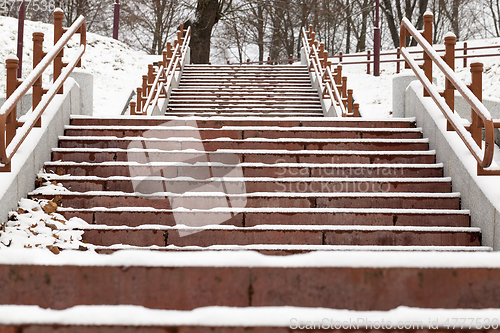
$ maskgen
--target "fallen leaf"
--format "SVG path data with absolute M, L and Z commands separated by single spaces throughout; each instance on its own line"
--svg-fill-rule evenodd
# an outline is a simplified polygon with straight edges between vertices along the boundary
M 43 211 L 47 214 L 50 214 L 56 211 L 58 206 L 57 205 L 55 202 L 51 201 L 50 201 L 43 207 Z
M 18 214 L 23 214 L 28 213 L 28 211 L 21 208 L 18 208 Z
M 84 246 L 80 245 L 78 250 L 81 251 L 88 251 L 88 248 Z
M 56 254 L 56 255 L 60 253 L 60 249 L 56 246 L 52 245 L 47 245 L 47 247 L 52 253 Z
M 54 224 L 50 223 L 46 223 L 46 226 L 50 228 L 52 231 L 57 230 L 58 230 L 57 226 Z

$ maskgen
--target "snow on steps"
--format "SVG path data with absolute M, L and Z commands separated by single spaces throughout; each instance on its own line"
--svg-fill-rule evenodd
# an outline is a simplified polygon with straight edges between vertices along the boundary
M 79 305 L 105 305 L 126 304 L 155 309 L 190 310 L 208 306 L 249 307 L 278 306 L 309 307 L 363 311 L 387 311 L 402 305 L 421 308 L 463 309 L 485 309 L 498 307 L 497 295 L 500 285 L 499 253 L 469 252 L 411 252 L 319 251 L 291 256 L 267 256 L 249 251 L 168 251 L 119 251 L 109 255 L 97 255 L 87 252 L 62 252 L 58 257 L 41 250 L 15 251 L 6 250 L 5 255 L 0 258 L 0 276 L 8 280 L 11 288 L 0 294 L 0 303 L 13 305 L 36 304 L 44 308 L 63 309 Z
M 66 217 L 77 216 L 87 220 L 77 228 L 89 242 L 87 252 L 63 251 L 57 257 L 39 250 L 7 252 L 0 259 L 0 279 L 8 288 L 0 291 L 0 304 L 11 304 L 10 312 L 16 305 L 33 304 L 52 309 L 45 322 L 25 322 L 46 324 L 34 330 L 50 329 L 50 324 L 75 325 L 60 309 L 81 306 L 67 311 L 109 311 L 107 328 L 117 332 L 134 323 L 126 320 L 115 323 L 117 307 L 101 308 L 100 305 L 128 304 L 143 314 L 148 327 L 158 322 L 149 319 L 154 310 L 172 310 L 187 321 L 163 321 L 158 324 L 181 332 L 218 331 L 225 328 L 220 318 L 234 310 L 233 332 L 263 324 L 262 332 L 289 330 L 284 320 L 244 322 L 243 318 L 253 311 L 269 310 L 268 315 L 292 314 L 303 309 L 294 307 L 388 311 L 402 305 L 424 308 L 497 308 L 499 303 L 500 270 L 498 255 L 480 244 L 481 230 L 470 227 L 469 211 L 460 209 L 459 194 L 451 192 L 451 179 L 443 176 L 443 165 L 435 163 L 433 152 L 412 119 L 375 120 L 345 119 L 321 119 L 321 108 L 300 103 L 301 96 L 311 96 L 312 88 L 308 79 L 298 79 L 299 73 L 306 78 L 307 68 L 299 66 L 187 66 L 183 79 L 198 80 L 197 71 L 207 76 L 202 93 L 214 93 L 218 100 L 201 100 L 205 108 L 169 106 L 168 117 L 104 119 L 74 117 L 53 157 L 66 160 L 49 162 L 40 176 L 54 184 L 31 193 L 33 198 L 52 199 L 59 204 L 58 212 Z M 265 94 L 269 93 L 265 105 L 228 108 L 219 104 L 220 99 L 241 98 L 242 94 Z M 132 152 L 163 157 L 154 165 L 163 171 L 154 176 L 148 164 L 125 160 Z M 230 161 L 187 163 L 186 159 L 203 151 L 205 156 L 233 155 L 240 160 L 235 163 Z M 173 100 L 193 101 L 199 87 L 181 82 L 181 88 L 172 92 Z M 244 191 L 233 193 L 214 189 L 196 190 L 222 180 L 229 189 L 244 184 Z M 162 191 L 140 194 L 132 185 L 138 182 L 163 185 Z M 296 108 L 287 108 L 276 93 L 294 91 L 288 96 Z M 245 206 L 210 205 L 219 198 L 226 202 L 246 201 Z M 196 311 L 209 315 L 214 321 L 195 321 Z M 401 160 L 376 163 L 376 158 L 386 155 Z M 223 224 L 209 223 L 221 216 L 229 216 Z M 289 73 L 274 81 L 268 78 L 283 71 Z M 135 142 L 147 146 L 133 150 L 127 145 Z M 0 323 L 21 325 L 21 320 L 4 322 L 0 312 Z M 298 86 L 285 85 L 290 77 L 298 80 Z M 178 156 L 179 161 L 165 162 L 164 156 Z M 171 313 L 159 311 L 158 318 L 170 318 Z M 24 308 L 38 317 L 40 308 Z M 242 169 L 240 174 L 227 174 L 236 167 Z M 186 182 L 195 187 L 194 191 L 185 191 Z M 80 323 L 84 325 L 101 325 L 102 321 Z M 404 160 L 410 156 L 421 156 L 422 160 Z M 263 80 L 262 88 L 255 89 L 257 80 Z M 200 170 L 208 170 L 212 173 L 201 177 Z M 90 332 L 104 327 L 83 327 Z M 348 159 L 333 162 L 331 156 Z M 327 155 L 329 160 L 312 160 Z M 284 155 L 290 160 L 275 161 Z M 75 327 L 56 327 L 70 331 Z

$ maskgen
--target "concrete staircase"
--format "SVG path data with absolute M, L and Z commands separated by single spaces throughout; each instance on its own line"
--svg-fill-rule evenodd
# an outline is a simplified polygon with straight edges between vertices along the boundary
M 207 306 L 296 306 L 364 310 L 388 310 L 400 305 L 434 308 L 482 308 L 499 306 L 491 292 L 498 289 L 500 270 L 441 268 L 401 267 L 401 259 L 388 268 L 315 264 L 313 268 L 293 263 L 293 256 L 278 257 L 260 267 L 252 261 L 255 253 L 237 251 L 252 250 L 265 254 L 284 255 L 313 252 L 312 257 L 325 255 L 329 262 L 345 255 L 338 251 L 382 251 L 381 256 L 398 256 L 397 251 L 484 252 L 492 250 L 481 246 L 481 230 L 470 226 L 469 211 L 460 209 L 460 194 L 452 192 L 451 179 L 443 176 L 443 168 L 412 119 L 369 120 L 323 118 L 319 97 L 310 84 L 307 68 L 300 66 L 192 66 L 186 66 L 179 88 L 172 92 L 166 117 L 73 118 L 45 170 L 47 179 L 62 184 L 72 192 L 32 194 L 34 198 L 56 199 L 61 204 L 57 211 L 67 218 L 80 217 L 88 222 L 83 238 L 100 253 L 112 253 L 124 249 L 153 250 L 129 254 L 139 262 L 149 257 L 158 260 L 123 269 L 124 264 L 16 266 L 16 274 L 30 276 L 30 283 L 21 278 L 11 283 L 20 293 L 0 294 L 0 304 L 32 304 L 59 309 L 81 304 L 133 304 L 155 309 L 189 310 Z M 9 275 L 9 267 L 1 266 L 0 277 Z M 59 298 L 57 290 L 77 290 Z M 474 283 L 482 284 L 483 288 L 467 289 Z M 44 285 L 47 276 L 58 282 Z M 185 264 L 171 264 L 178 259 Z M 36 292 L 42 285 L 46 292 Z

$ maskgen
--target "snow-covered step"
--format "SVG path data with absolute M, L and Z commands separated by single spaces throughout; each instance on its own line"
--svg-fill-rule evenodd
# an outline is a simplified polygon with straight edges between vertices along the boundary
M 210 172 L 216 177 L 223 177 L 228 180 L 235 176 L 235 172 L 249 180 L 253 177 L 269 177 L 275 180 L 280 179 L 301 177 L 297 182 L 306 181 L 310 178 L 318 178 L 322 179 L 335 177 L 342 178 L 345 182 L 349 181 L 356 182 L 357 177 L 367 184 L 369 178 L 384 178 L 379 182 L 386 183 L 398 178 L 417 178 L 422 182 L 426 182 L 428 177 L 438 177 L 443 175 L 442 164 L 360 164 L 346 163 L 342 164 L 330 163 L 257 163 L 245 162 L 239 163 L 233 155 L 231 159 L 235 162 L 225 164 L 206 162 L 191 163 L 183 162 L 148 162 L 144 158 L 142 165 L 135 161 L 127 162 L 100 162 L 102 163 L 61 161 L 47 162 L 45 166 L 46 171 L 61 175 L 70 174 L 77 176 L 97 176 L 101 177 L 122 176 L 135 176 L 152 177 L 161 175 L 169 179 L 179 177 L 189 177 L 193 180 L 204 180 L 210 178 Z M 366 186 L 367 191 L 375 185 Z
M 260 138 L 249 138 L 242 140 L 223 138 L 207 140 L 203 140 L 194 138 L 171 138 L 161 139 L 137 137 L 120 138 L 112 137 L 103 137 L 83 136 L 79 137 L 63 136 L 59 136 L 59 147 L 64 148 L 112 148 L 127 149 L 131 144 L 135 145 L 138 142 L 144 142 L 149 149 L 175 150 L 198 149 L 202 146 L 205 151 L 215 151 L 219 149 L 285 149 L 290 151 L 311 150 L 361 150 L 365 151 L 390 150 L 424 150 L 428 149 L 428 139 L 402 139 L 398 140 L 386 139 L 311 139 L 287 138 L 278 140 L 274 139 Z
M 232 117 L 236 116 L 238 117 L 253 116 L 257 115 L 263 118 L 280 118 L 284 120 L 288 118 L 295 117 L 298 115 L 318 118 L 323 117 L 323 112 L 319 110 L 312 112 L 295 112 L 290 110 L 288 111 L 281 111 L 277 110 L 273 111 L 266 111 L 264 110 L 252 112 L 251 110 L 241 111 L 237 111 L 231 110 L 227 111 L 215 109 L 205 110 L 196 110 L 194 109 L 190 111 L 188 110 L 175 111 L 173 110 L 167 110 L 166 114 L 170 116 L 185 117 L 190 117 L 194 116 L 201 117 Z
M 448 252 L 452 253 L 461 252 L 477 252 L 481 253 L 492 252 L 492 248 L 484 246 L 399 246 L 384 245 L 382 246 L 376 245 L 308 245 L 262 244 L 240 245 L 213 245 L 205 247 L 197 246 L 178 246 L 174 245 L 162 246 L 135 246 L 120 244 L 114 244 L 110 246 L 94 246 L 93 248 L 97 253 L 106 254 L 111 254 L 117 251 L 130 250 L 140 250 L 164 252 L 207 252 L 216 251 L 221 252 L 232 251 L 234 252 L 247 251 L 257 252 L 263 254 L 276 256 L 301 254 L 318 251 L 325 252 L 364 252 L 368 251 L 373 252 L 429 252 L 433 253 L 438 252 Z
M 182 226 L 166 227 L 151 225 L 136 227 L 116 227 L 95 225 L 80 229 L 84 231 L 83 237 L 84 241 L 99 246 L 110 246 L 120 242 L 134 246 L 192 246 L 207 247 L 215 245 L 274 245 L 357 246 L 430 246 L 434 244 L 441 246 L 479 246 L 481 234 L 479 228 L 423 227 L 365 226 L 325 226 L 261 225 L 257 227 L 237 227 L 225 225 L 215 225 L 203 227 L 192 227 Z
M 431 150 L 425 151 L 386 151 L 320 150 L 300 151 L 257 149 L 246 150 L 240 149 L 220 149 L 216 151 L 192 150 L 194 149 L 182 150 L 141 149 L 136 146 L 129 149 L 99 148 L 57 148 L 52 151 L 53 160 L 80 162 L 85 162 L 89 161 L 95 163 L 115 161 L 120 162 L 155 163 L 159 162 L 165 165 L 170 162 L 182 162 L 190 164 L 205 163 L 216 165 L 220 163 L 230 165 L 237 165 L 242 162 L 247 163 L 264 163 L 268 164 L 287 163 L 342 163 L 393 164 L 408 164 L 417 163 L 430 164 L 435 163 L 435 151 Z M 139 147 L 148 145 L 143 144 Z
M 422 209 L 363 208 L 285 208 L 265 207 L 259 208 L 241 207 L 218 207 L 207 210 L 201 209 L 186 209 L 181 207 L 177 209 L 157 209 L 149 207 L 121 207 L 115 208 L 93 207 L 88 209 L 65 207 L 59 207 L 58 212 L 67 218 L 78 216 L 89 223 L 113 226 L 138 226 L 152 223 L 162 225 L 175 225 L 177 221 L 192 221 L 188 223 L 197 223 L 214 224 L 215 222 L 242 227 L 250 227 L 264 224 L 283 225 L 342 225 L 417 226 L 466 227 L 470 226 L 470 212 L 466 210 Z
M 341 309 L 345 316 L 352 315 L 347 309 L 358 311 L 388 311 L 402 306 L 420 308 L 451 309 L 494 309 L 498 307 L 495 294 L 500 286 L 499 253 L 467 252 L 318 251 L 294 256 L 267 256 L 250 251 L 236 252 L 207 251 L 191 252 L 120 251 L 110 255 L 97 255 L 90 253 L 62 253 L 58 256 L 41 250 L 18 250 L 14 253 L 7 249 L 0 258 L 0 275 L 10 282 L 0 295 L 0 304 L 23 305 L 35 304 L 44 309 L 65 309 L 79 305 L 110 305 L 121 304 L 141 306 L 141 309 L 161 309 L 188 310 L 215 305 L 243 311 L 248 307 L 258 310 L 264 306 L 301 306 L 310 308 Z M 131 320 L 142 317 L 142 312 L 125 312 Z M 450 312 L 450 315 L 479 315 L 475 312 Z M 105 312 L 106 307 L 99 306 L 99 310 L 109 320 L 112 316 Z M 28 321 L 27 312 L 16 309 L 18 314 Z M 290 307 L 286 309 L 286 316 L 296 315 Z M 157 318 L 164 318 L 161 312 L 156 312 Z M 355 315 L 379 315 L 374 312 Z M 310 314 L 301 309 L 304 318 Z M 90 320 L 96 317 L 81 316 Z M 182 313 L 176 312 L 176 320 Z M 223 318 L 238 318 L 230 315 Z
M 385 193 L 400 192 L 409 193 L 413 192 L 432 193 L 451 193 L 451 179 L 439 177 L 421 178 L 348 178 L 344 177 L 338 178 L 331 178 L 325 174 L 323 178 L 308 178 L 289 175 L 289 178 L 275 178 L 269 177 L 269 173 L 258 174 L 254 172 L 257 177 L 252 177 L 249 171 L 243 172 L 247 174 L 244 178 L 236 178 L 226 177 L 223 181 L 230 186 L 240 186 L 244 184 L 247 193 L 260 192 L 273 192 L 328 193 L 346 192 L 365 193 Z M 96 191 L 120 191 L 128 193 L 135 192 L 132 182 L 148 184 L 154 188 L 159 182 L 172 192 L 186 193 L 186 182 L 197 189 L 212 185 L 216 181 L 220 182 L 220 178 L 211 178 L 195 180 L 191 177 L 163 178 L 156 176 L 139 177 L 119 176 L 120 172 L 88 170 L 81 172 L 81 167 L 72 169 L 54 165 L 45 169 L 50 173 L 42 175 L 50 180 L 61 184 L 65 187 L 77 192 Z
M 152 194 L 146 194 L 106 191 L 74 192 L 46 191 L 36 191 L 29 194 L 30 198 L 53 200 L 56 196 L 61 207 L 84 208 L 98 207 L 113 208 L 132 206 L 137 207 L 149 207 L 157 209 L 170 209 L 172 205 L 177 207 L 181 206 L 190 209 L 208 209 L 232 202 L 242 202 L 247 207 L 297 207 L 320 208 L 391 208 L 414 209 L 460 209 L 460 193 L 454 193 L 359 193 L 337 193 L 333 192 L 317 193 L 285 192 L 255 192 L 235 194 L 220 192 L 196 192 L 196 189 L 191 189 L 186 193 L 171 192 L 156 192 Z
M 77 126 L 71 125 L 65 126 L 65 136 L 112 136 L 119 137 L 144 136 L 145 132 L 147 137 L 163 138 L 176 137 L 191 137 L 205 139 L 228 138 L 234 139 L 261 138 L 279 139 L 286 138 L 354 138 L 375 139 L 379 138 L 406 139 L 418 139 L 422 138 L 422 132 L 421 128 L 367 128 L 345 127 L 305 127 L 301 126 L 295 127 L 263 126 L 226 126 L 219 128 L 198 128 L 190 126 L 169 126 L 167 122 L 166 126 Z

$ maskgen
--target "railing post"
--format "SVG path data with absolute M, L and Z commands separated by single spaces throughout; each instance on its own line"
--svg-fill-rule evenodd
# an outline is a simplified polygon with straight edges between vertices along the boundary
M 464 54 L 463 63 L 463 67 L 466 68 L 468 63 L 467 59 L 466 55 L 467 57 L 468 52 L 467 47 L 468 49 L 468 43 L 466 42 L 464 42 L 463 47 L 463 56 Z
M 339 87 L 341 87 L 342 81 L 342 65 L 338 65 L 336 68 L 334 79 L 335 79 L 335 84 Z
M 130 115 L 137 115 L 136 110 L 136 102 L 132 101 L 130 103 Z
M 141 88 L 137 88 L 137 95 L 136 114 L 142 114 L 142 105 L 143 95 L 142 97 L 143 89 Z
M 164 67 L 166 68 L 168 65 L 168 57 L 167 55 L 168 53 L 165 49 L 162 53 L 163 63 Z
M 399 74 L 400 72 L 400 63 L 399 59 L 401 58 L 401 50 L 398 46 L 396 53 L 396 59 L 397 57 L 396 65 L 396 73 Z
M 341 50 L 339 53 L 339 63 L 342 63 L 343 59 L 343 53 Z
M 371 58 L 371 51 L 369 50 L 367 50 L 367 74 L 370 75 L 371 73 L 371 68 L 370 64 Z
M 45 55 L 43 51 L 44 34 L 40 32 L 34 32 L 33 35 L 33 69 L 35 69 L 37 65 L 41 62 Z M 42 81 L 42 77 L 39 77 L 33 85 L 32 100 L 32 110 L 35 110 L 42 99 L 43 93 Z M 35 127 L 41 127 L 41 118 L 35 123 Z
M 325 51 L 323 55 L 323 66 L 325 69 L 329 66 L 328 55 L 329 54 L 328 51 Z
M 422 35 L 431 46 L 433 44 L 432 40 L 433 34 L 433 14 L 430 12 L 426 12 L 424 15 L 424 30 Z M 431 58 L 425 51 L 423 56 L 424 60 L 423 69 L 427 78 L 432 82 L 432 68 L 433 64 Z M 424 88 L 424 96 L 429 98 L 430 93 Z
M 346 108 L 348 107 L 347 102 L 347 77 L 342 77 L 341 81 L 342 86 L 341 87 L 342 98 L 345 100 L 344 105 Z
M 269 56 L 267 59 L 267 65 L 271 65 L 271 59 Z
M 454 71 L 455 69 L 455 54 L 456 36 L 452 33 L 448 33 L 445 37 L 445 53 L 444 60 L 450 68 Z M 446 103 L 454 113 L 454 94 L 455 88 L 449 79 L 445 79 L 445 85 L 444 96 Z M 447 130 L 453 130 L 451 123 L 447 120 Z
M 311 48 L 315 43 L 315 32 L 311 32 L 310 37 L 310 42 L 309 40 L 310 46 Z
M 472 82 L 470 88 L 474 95 L 482 102 L 482 82 L 483 64 L 479 62 L 471 63 L 470 68 L 472 78 Z M 470 111 L 472 112 L 471 116 L 472 122 L 470 129 L 473 140 L 477 143 L 479 147 L 482 147 L 482 129 L 484 125 L 482 121 L 473 109 Z
M 354 113 L 353 117 L 360 117 L 359 110 L 359 103 L 354 103 L 353 106 L 353 113 Z
M 167 55 L 167 59 L 170 60 L 173 56 L 173 47 L 171 43 L 172 42 L 167 42 L 167 48 L 166 46 Z
M 401 28 L 400 39 L 400 48 L 405 47 L 406 49 L 406 43 L 407 31 L 405 27 L 403 27 Z M 406 60 L 404 61 L 405 67 L 403 68 L 407 69 L 411 68 L 410 67 L 409 63 Z
M 149 64 L 148 66 L 147 85 L 147 89 L 144 90 L 144 87 L 143 90 L 145 96 L 146 96 L 150 94 L 152 84 L 154 83 L 155 77 L 154 65 L 153 64 Z
M 290 59 L 289 64 L 292 65 L 293 65 L 293 56 L 294 55 L 290 54 L 289 59 Z
M 13 57 L 6 60 L 7 83 L 6 88 L 6 97 L 7 99 L 14 93 L 17 88 L 19 84 L 17 77 L 17 72 L 19 64 L 19 61 L 17 57 Z M 17 126 L 17 106 L 14 106 L 11 112 L 7 115 L 6 122 L 6 148 L 14 137 L 16 132 Z
M 351 114 L 353 113 L 353 106 L 354 102 L 353 95 L 353 90 L 351 89 L 350 88 L 347 92 L 347 105 L 348 113 Z
M 64 16 L 64 12 L 59 8 L 54 11 L 53 17 L 54 15 L 54 46 L 62 36 L 64 32 L 63 23 Z M 63 66 L 63 60 L 64 52 L 62 49 L 61 51 L 54 60 L 53 65 L 53 82 L 55 82 L 61 74 Z M 63 93 L 63 87 L 56 93 L 61 94 Z

